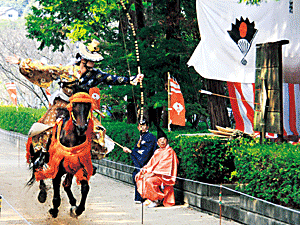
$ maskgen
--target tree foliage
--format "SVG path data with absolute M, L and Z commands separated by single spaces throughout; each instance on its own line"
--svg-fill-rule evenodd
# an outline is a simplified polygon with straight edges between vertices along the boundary
M 195 3 L 188 0 L 175 1 L 171 0 L 127 0 L 125 3 L 137 29 L 137 34 L 139 46 L 142 72 L 145 76 L 144 83 L 146 108 L 159 107 L 166 104 L 167 98 L 165 87 L 168 72 L 177 79 L 181 86 L 186 103 L 205 109 L 198 91 L 202 84 L 202 78 L 192 69 L 188 68 L 186 64 L 188 60 L 200 39 L 196 17 Z M 90 40 L 95 38 L 101 41 L 101 51 L 105 59 L 98 65 L 101 69 L 111 73 L 128 76 L 137 74 L 137 66 L 135 53 L 134 38 L 124 11 L 118 1 L 112 0 L 44 0 L 32 8 L 32 13 L 26 17 L 26 24 L 30 38 L 36 38 L 40 43 L 39 49 L 52 45 L 54 50 L 64 50 L 64 41 L 69 39 L 73 41 Z M 138 87 L 115 87 L 111 88 L 103 87 L 102 93 L 114 100 L 110 102 L 111 106 L 115 106 L 120 110 L 125 111 L 122 99 L 126 96 L 138 105 L 139 93 Z M 178 10 L 171 20 L 169 13 L 174 7 Z M 171 26 L 173 34 L 167 37 Z M 204 110 L 195 113 L 200 115 Z M 142 15 L 138 13 L 142 10 Z

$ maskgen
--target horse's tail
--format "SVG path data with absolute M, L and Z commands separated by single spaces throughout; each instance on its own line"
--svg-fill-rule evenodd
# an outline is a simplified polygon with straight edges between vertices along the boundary
M 26 159 L 30 159 L 29 164 L 29 170 L 31 171 L 32 175 L 28 182 L 27 181 L 26 186 L 30 187 L 35 183 L 36 179 L 35 172 L 37 172 L 39 170 L 43 169 L 44 165 L 45 167 L 49 161 L 49 153 L 41 150 L 35 153 L 33 150 L 33 148 L 32 144 L 28 145 L 27 143 L 27 148 L 30 150 L 27 152 L 30 152 L 31 156 Z M 49 139 L 47 145 L 46 144 L 46 149 L 49 149 L 49 147 L 51 143 L 51 139 Z
M 33 167 L 33 163 L 32 163 L 34 152 L 32 144 L 32 137 L 31 137 L 29 138 L 28 139 L 26 145 L 26 156 L 27 162 L 29 165 L 29 171 L 31 171 L 32 175 L 30 179 L 26 184 L 26 186 L 31 187 L 35 182 L 35 176 Z
M 36 180 L 35 175 L 34 169 L 32 164 L 31 166 L 30 164 L 29 169 L 31 171 L 32 175 L 28 182 L 26 184 L 27 187 L 32 187 Z

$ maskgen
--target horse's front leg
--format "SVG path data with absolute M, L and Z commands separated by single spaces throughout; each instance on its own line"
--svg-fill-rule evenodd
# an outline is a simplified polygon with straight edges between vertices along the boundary
M 75 215 L 76 217 L 82 214 L 85 209 L 85 205 L 87 197 L 89 190 L 89 186 L 88 181 L 84 180 L 83 180 L 79 183 L 81 183 L 81 199 L 80 203 L 78 207 L 76 207 L 75 211 Z
M 73 177 L 73 175 L 69 173 L 67 173 L 66 177 L 63 183 L 63 185 L 65 192 L 66 192 L 69 199 L 69 202 L 71 206 L 70 213 L 70 214 L 72 217 L 76 217 L 75 211 L 76 207 L 76 200 L 71 190 L 72 181 Z
M 60 192 L 60 188 L 61 178 L 63 174 L 62 175 L 59 171 L 58 173 L 54 179 L 52 180 L 53 186 L 53 208 L 50 209 L 49 212 L 53 218 L 56 218 L 58 214 L 58 209 L 61 203 Z

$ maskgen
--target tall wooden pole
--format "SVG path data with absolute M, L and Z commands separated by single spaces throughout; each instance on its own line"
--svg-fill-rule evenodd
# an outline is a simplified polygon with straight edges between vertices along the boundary
M 170 77 L 171 79 L 170 74 L 170 72 L 168 72 L 168 131 L 171 132 L 171 129 L 170 124 L 171 126 L 170 117 L 170 111 L 172 110 L 171 105 L 171 98 L 170 83 Z

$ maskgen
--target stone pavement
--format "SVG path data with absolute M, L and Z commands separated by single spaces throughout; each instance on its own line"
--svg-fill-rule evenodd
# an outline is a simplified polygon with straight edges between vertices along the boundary
M 112 225 L 119 224 L 142 224 L 142 211 L 143 213 L 143 224 L 153 224 L 157 225 L 164 224 L 184 224 L 191 225 L 195 224 L 212 225 L 220 224 L 220 219 L 216 217 L 190 208 L 186 205 L 178 205 L 168 208 L 161 207 L 155 208 L 147 208 L 133 203 L 133 187 L 104 176 L 97 174 L 90 179 L 90 190 L 87 201 L 86 210 L 81 216 L 76 219 L 69 217 L 69 210 L 70 206 L 66 195 L 62 187 L 61 190 L 62 203 L 58 217 L 54 219 L 50 217 L 48 211 L 52 204 L 52 196 L 51 181 L 47 180 L 48 192 L 48 199 L 43 205 L 37 201 L 38 183 L 34 184 L 30 189 L 24 186 L 30 177 L 30 173 L 26 164 L 25 155 L 25 151 L 23 143 L 19 148 L 12 140 L 4 139 L 0 132 L 0 193 L 3 197 L 2 206 L 0 217 L 0 224 L 70 224 L 108 224 Z M 80 199 L 80 187 L 74 181 L 72 189 L 76 198 Z M 235 225 L 240 224 L 235 222 L 222 219 L 221 225 Z

